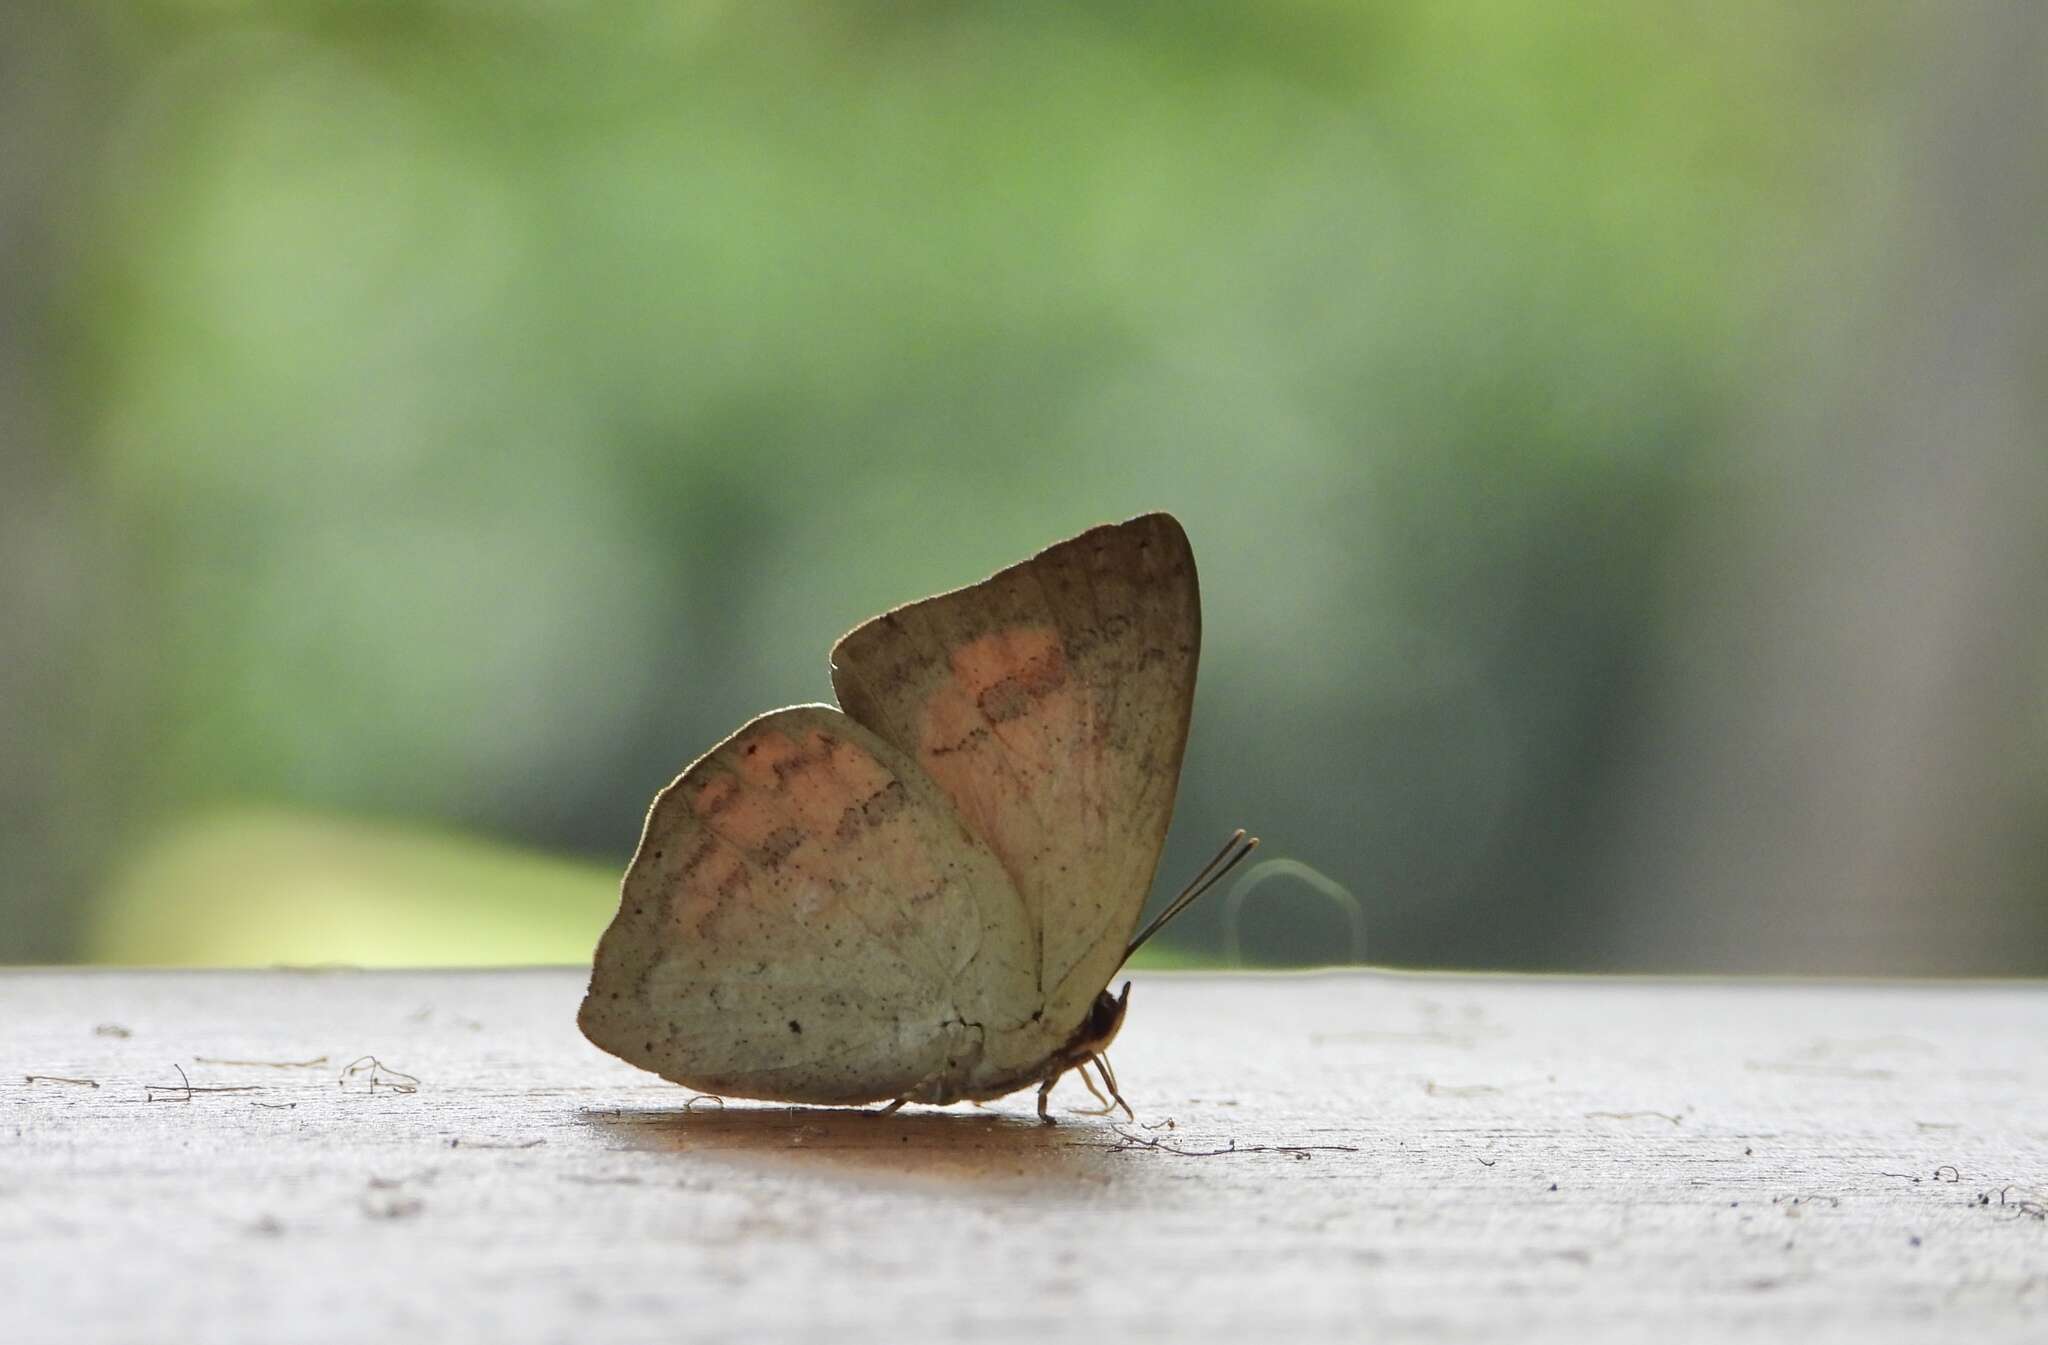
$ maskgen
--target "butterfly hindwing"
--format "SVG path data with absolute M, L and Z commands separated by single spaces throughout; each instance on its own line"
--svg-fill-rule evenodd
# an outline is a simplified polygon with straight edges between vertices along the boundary
M 833 648 L 833 686 L 846 713 L 917 763 L 999 861 L 1023 899 L 1035 952 L 1036 997 L 1055 1034 L 1076 1028 L 1119 963 L 1149 891 L 1171 816 L 1190 715 L 1201 629 L 1195 564 L 1183 530 L 1169 515 L 1154 514 L 1088 531 L 975 585 L 898 608 L 851 631 Z
M 578 1021 L 592 1041 L 627 1060 L 705 1092 L 803 1102 L 853 1103 L 905 1096 L 931 1080 L 968 1073 L 984 1046 L 995 1006 L 1027 997 L 1038 972 L 1020 898 L 992 853 L 957 821 L 952 805 L 912 761 L 835 708 L 806 705 L 762 715 L 693 764 L 656 799 L 623 886 L 620 912 L 599 946 L 592 984 Z

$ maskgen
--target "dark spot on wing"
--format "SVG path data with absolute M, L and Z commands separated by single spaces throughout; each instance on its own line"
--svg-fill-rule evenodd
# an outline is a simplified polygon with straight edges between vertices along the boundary
M 697 790 L 694 800 L 694 808 L 701 816 L 712 817 L 730 807 L 742 792 L 736 779 L 729 775 L 721 775 L 707 781 Z
M 831 744 L 820 736 L 815 742 L 815 750 L 805 751 L 800 748 L 796 754 L 777 761 L 772 765 L 777 788 L 787 788 L 792 777 L 802 772 L 823 767 L 829 767 Z
M 865 832 L 878 827 L 905 807 L 907 803 L 907 791 L 900 780 L 893 780 L 859 803 L 847 806 L 843 811 L 835 832 L 836 839 L 842 843 L 850 842 Z
M 686 882 L 708 860 L 717 848 L 717 842 L 714 837 L 706 836 L 698 844 L 681 867 L 680 875 Z
M 990 736 L 990 728 L 979 725 L 955 743 L 932 747 L 926 750 L 926 756 L 936 758 L 975 748 L 983 740 Z
M 1056 648 L 1039 658 L 1033 659 L 1022 668 L 992 684 L 978 696 L 978 706 L 991 722 L 1000 723 L 1015 719 L 1031 711 L 1034 702 L 1064 686 L 1068 680 L 1064 655 Z
M 784 860 L 800 846 L 805 838 L 805 832 L 794 826 L 784 826 L 769 834 L 754 851 L 757 861 L 770 870 L 779 867 Z

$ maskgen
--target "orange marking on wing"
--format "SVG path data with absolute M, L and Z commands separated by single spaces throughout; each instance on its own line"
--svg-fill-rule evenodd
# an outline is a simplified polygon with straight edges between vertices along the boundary
M 707 850 L 696 864 L 691 881 L 676 889 L 671 915 L 678 923 L 693 926 L 700 936 L 711 935 L 718 916 L 735 898 L 751 890 L 751 881 L 744 858 L 730 846 L 716 846 Z
M 920 939 L 913 909 L 939 889 L 941 877 L 906 810 L 911 800 L 904 784 L 883 763 L 857 744 L 822 732 L 812 732 L 806 745 L 825 767 L 807 774 L 792 788 L 804 808 L 806 820 L 817 830 L 821 844 L 807 848 L 794 857 L 804 873 L 829 883 L 843 874 L 846 865 L 855 864 L 892 898 L 879 909 L 869 906 L 864 917 L 872 926 L 906 942 Z
M 828 739 L 821 733 L 813 736 L 826 745 L 831 770 L 864 798 L 894 783 L 894 777 L 874 758 L 854 744 L 837 739 Z
M 732 916 L 735 899 L 756 907 L 785 905 L 807 921 L 835 903 L 854 863 L 896 900 L 879 909 L 869 907 L 860 918 L 903 939 L 915 931 L 906 905 L 939 884 L 939 876 L 924 848 L 891 831 L 909 801 L 902 782 L 860 745 L 815 728 L 793 735 L 773 727 L 749 735 L 722 756 L 734 772 L 707 783 L 697 796 L 698 812 L 723 843 L 692 857 L 690 918 L 701 934 L 714 938 L 722 920 Z
M 779 802 L 806 836 L 829 836 L 852 793 L 850 785 L 836 769 L 830 745 L 823 734 L 812 731 L 791 755 L 775 763 Z
M 787 820 L 779 800 L 756 790 L 747 790 L 740 793 L 722 808 L 714 822 L 717 833 L 733 844 L 750 850 L 759 847 L 786 825 Z
M 1058 688 L 1066 679 L 1066 654 L 1056 628 L 1035 626 L 1008 628 L 991 632 L 950 652 L 949 659 L 956 680 L 995 719 L 1013 718 L 1024 702 Z
M 1079 740 L 1087 687 L 1074 679 L 1057 629 L 1030 625 L 989 632 L 949 653 L 953 676 L 933 693 L 923 708 L 918 747 L 921 761 L 974 827 L 1004 858 L 1019 857 L 1041 839 L 1043 829 L 1063 821 L 1055 794 L 1095 764 L 1102 745 Z

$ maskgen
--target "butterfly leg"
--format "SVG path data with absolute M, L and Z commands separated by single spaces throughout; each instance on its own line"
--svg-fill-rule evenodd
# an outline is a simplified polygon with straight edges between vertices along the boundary
M 1098 1107 L 1081 1109 L 1082 1114 L 1098 1116 L 1110 1114 L 1114 1109 L 1114 1104 L 1099 1090 L 1087 1071 L 1085 1060 L 1082 1064 L 1074 1067 L 1074 1071 L 1081 1079 L 1084 1085 L 1100 1105 Z
M 1134 1113 L 1118 1091 L 1113 1072 L 1104 1055 L 1089 1056 L 1080 1064 L 1072 1067 L 1085 1086 L 1100 1105 L 1092 1108 L 1081 1109 L 1081 1114 L 1093 1116 L 1109 1116 L 1119 1109 L 1134 1121 Z M 1094 1064 L 1104 1086 L 1100 1089 L 1086 1067 Z
M 1042 1123 L 1046 1125 L 1057 1124 L 1048 1112 L 1048 1102 L 1050 1094 L 1059 1076 L 1055 1074 L 1044 1079 L 1040 1086 L 1037 1098 L 1037 1114 Z
M 1126 1117 L 1135 1122 L 1135 1115 L 1128 1103 L 1121 1096 L 1113 1071 L 1105 1052 L 1091 1057 L 1091 1061 L 1096 1067 L 1108 1092 L 1116 1107 L 1121 1108 Z M 1109 1104 L 1105 1102 L 1104 1115 L 1110 1110 Z M 1084 1081 L 1086 1077 L 1084 1068 L 1083 1073 Z
M 892 1114 L 901 1108 L 910 1100 L 910 1096 L 906 1095 L 890 1102 L 875 1114 L 879 1116 Z

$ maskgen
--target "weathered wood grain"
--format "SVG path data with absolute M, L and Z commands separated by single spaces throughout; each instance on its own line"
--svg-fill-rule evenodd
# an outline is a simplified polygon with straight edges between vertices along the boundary
M 0 1079 L 0 1334 L 10 1340 L 758 1340 L 762 1338 L 1048 1340 L 1328 1338 L 1387 1340 L 2048 1340 L 2048 989 L 2038 984 L 1930 985 L 1659 983 L 1369 975 L 1140 977 L 1115 1062 L 1151 1150 L 1093 1117 L 1038 1127 L 1027 1095 L 993 1106 L 891 1115 L 701 1103 L 590 1048 L 573 1029 L 580 972 L 236 973 L 17 972 L 0 975 L 7 1077 Z

